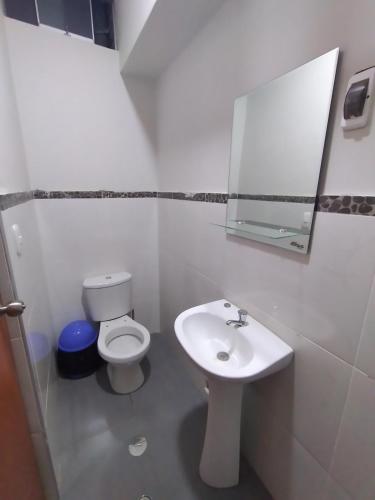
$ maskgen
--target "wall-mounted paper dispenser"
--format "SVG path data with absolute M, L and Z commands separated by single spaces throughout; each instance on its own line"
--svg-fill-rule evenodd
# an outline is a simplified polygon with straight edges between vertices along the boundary
M 341 125 L 344 130 L 352 130 L 365 127 L 368 124 L 372 108 L 372 104 L 374 91 L 375 71 L 375 67 L 371 67 L 358 72 L 349 79 L 345 100 Z

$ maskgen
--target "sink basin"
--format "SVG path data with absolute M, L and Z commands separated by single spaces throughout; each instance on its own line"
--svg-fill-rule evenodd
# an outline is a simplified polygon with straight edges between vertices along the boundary
M 237 312 L 239 308 L 225 300 L 219 300 L 207 304 L 201 305 L 185 311 L 179 315 L 175 322 L 175 332 L 180 343 L 191 359 L 208 375 L 244 383 L 251 382 L 280 370 L 288 365 L 293 355 L 293 350 L 278 337 L 260 323 L 248 316 L 247 325 L 239 328 L 227 325 L 226 321 L 238 318 Z M 226 353 L 228 357 L 218 356 L 219 353 Z
M 192 361 L 201 369 L 208 379 L 209 399 L 205 439 L 199 469 L 202 480 L 211 486 L 220 488 L 238 485 L 239 475 L 241 413 L 243 384 L 252 382 L 283 369 L 292 361 L 293 350 L 271 331 L 248 315 L 245 326 L 227 325 L 226 321 L 238 319 L 238 307 L 223 299 L 186 310 L 178 316 L 175 322 L 175 333 L 180 344 Z

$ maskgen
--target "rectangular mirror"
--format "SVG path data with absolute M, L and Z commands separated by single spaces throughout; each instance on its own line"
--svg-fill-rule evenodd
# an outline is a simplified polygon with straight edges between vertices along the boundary
M 227 233 L 271 244 L 301 253 L 308 251 L 320 171 L 336 71 L 339 49 L 336 49 L 256 89 L 249 94 L 236 99 L 234 109 L 226 227 Z

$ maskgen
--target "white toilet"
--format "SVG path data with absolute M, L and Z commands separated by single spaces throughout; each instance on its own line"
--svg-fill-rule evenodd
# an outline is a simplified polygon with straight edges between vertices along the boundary
M 133 392 L 141 386 L 144 380 L 144 376 L 139 363 L 147 352 L 150 346 L 150 333 L 145 327 L 132 319 L 129 315 L 131 308 L 131 274 L 124 272 L 120 272 L 85 279 L 83 283 L 83 292 L 88 314 L 93 321 L 101 322 L 98 340 L 98 350 L 101 357 L 108 362 L 107 369 L 111 385 L 115 392 L 125 394 Z

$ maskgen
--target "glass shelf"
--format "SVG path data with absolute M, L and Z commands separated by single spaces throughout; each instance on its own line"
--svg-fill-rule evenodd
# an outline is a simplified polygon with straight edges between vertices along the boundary
M 233 221 L 232 225 L 228 225 L 214 224 L 213 225 L 227 229 L 232 231 L 244 233 L 251 234 L 262 237 L 272 239 L 279 239 L 292 237 L 296 236 L 302 233 L 295 231 L 291 231 L 290 229 L 280 228 L 276 228 L 259 225 L 241 221 L 239 222 Z

